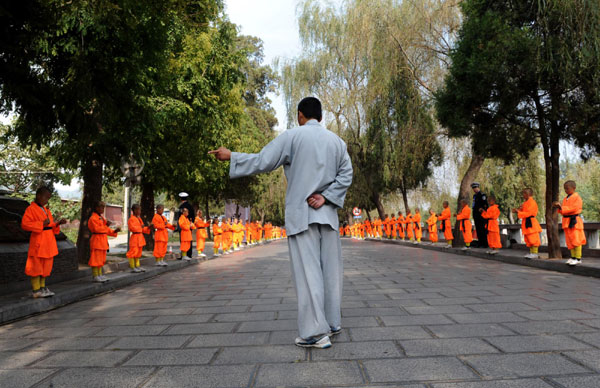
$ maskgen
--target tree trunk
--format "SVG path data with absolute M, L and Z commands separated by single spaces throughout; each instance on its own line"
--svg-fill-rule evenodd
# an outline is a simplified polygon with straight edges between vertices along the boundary
M 558 211 L 552 207 L 553 202 L 558 201 L 559 188 L 560 182 L 560 171 L 559 160 L 560 156 L 558 136 L 554 134 L 558 131 L 554 129 L 550 135 L 550 150 L 543 141 L 546 179 L 545 204 L 545 217 L 548 242 L 548 257 L 558 259 L 562 258 L 558 228 Z
M 86 264 L 89 262 L 90 252 L 89 242 L 91 234 L 88 228 L 88 222 L 93 210 L 94 203 L 101 200 L 102 194 L 103 162 L 92 156 L 85 162 L 82 168 L 83 188 L 83 192 L 81 212 L 81 219 L 77 241 L 77 250 L 78 262 L 81 264 Z
M 408 209 L 409 209 L 407 193 L 406 187 L 403 183 L 402 186 L 400 188 L 402 194 L 404 205 L 404 209 L 405 213 L 403 214 L 407 214 Z
M 365 209 L 367 216 L 367 218 L 370 222 L 371 220 L 371 218 L 370 213 L 368 209 Z
M 371 199 L 374 205 L 375 205 L 379 215 L 380 219 L 384 220 L 385 218 L 385 211 L 383 205 L 382 205 L 380 196 L 378 192 L 373 192 L 371 196 Z
M 155 202 L 154 201 L 154 184 L 151 182 L 144 179 L 142 183 L 142 190 L 140 203 L 141 207 L 141 215 L 142 219 L 145 224 L 150 224 L 154 215 Z M 145 238 L 146 244 L 143 250 L 148 250 L 152 251 L 154 248 L 154 240 L 153 236 L 154 232 L 150 234 L 142 234 Z
M 457 202 L 456 213 L 458 213 L 458 210 L 461 199 L 465 199 L 468 203 L 470 196 L 471 186 L 484 162 L 485 158 L 481 155 L 473 154 L 470 164 L 465 174 L 462 178 Z M 464 240 L 460 228 L 460 223 L 456 220 L 453 232 L 454 236 L 453 243 L 453 247 L 459 247 L 464 246 Z

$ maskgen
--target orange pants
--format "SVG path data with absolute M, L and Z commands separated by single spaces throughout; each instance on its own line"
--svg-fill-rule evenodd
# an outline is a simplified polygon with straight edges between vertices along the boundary
M 126 255 L 127 258 L 140 258 L 142 255 L 142 251 L 143 247 L 141 246 L 131 246 L 129 250 Z
M 446 227 L 446 229 L 444 231 L 444 237 L 446 241 L 448 241 L 453 240 L 453 236 L 452 229 L 450 227 Z
M 471 243 L 473 240 L 472 231 L 470 227 L 467 227 L 466 230 L 462 231 L 463 235 L 464 242 L 467 243 Z
M 415 238 L 417 239 L 421 239 L 422 237 L 422 230 L 420 226 L 419 228 L 415 228 Z
M 191 241 L 181 241 L 180 247 L 180 251 L 185 252 L 189 251 L 189 250 L 191 247 Z
M 528 235 L 524 235 L 525 242 L 527 247 L 538 247 L 541 245 L 539 232 L 538 234 L 537 232 Z
M 214 238 L 214 248 L 217 249 L 221 247 L 222 241 L 222 236 L 220 235 L 215 235 Z
M 585 235 L 583 230 L 579 230 L 574 228 L 564 228 L 565 238 L 567 246 L 569 250 L 573 249 L 577 247 L 585 245 L 587 243 Z
M 25 269 L 25 274 L 32 277 L 40 276 L 44 277 L 48 277 L 52 271 L 53 263 L 54 258 L 45 258 L 30 256 L 28 256 Z
M 167 250 L 167 241 L 155 241 L 154 249 L 153 252 L 153 256 L 156 258 L 164 258 L 166 254 Z
M 107 252 L 106 250 L 96 249 L 92 249 L 91 251 L 90 258 L 88 264 L 91 267 L 103 267 L 106 262 L 106 256 Z
M 411 226 L 409 226 L 407 232 L 407 237 L 410 239 L 414 238 L 413 227 Z
M 502 248 L 501 240 L 499 232 L 492 232 L 488 231 L 487 236 L 488 244 L 490 248 L 494 249 L 498 249 Z
M 436 232 L 431 232 L 429 236 L 431 242 L 438 242 L 438 233 Z
M 205 246 L 205 238 L 198 238 L 197 236 L 197 241 L 196 245 L 197 247 L 197 251 L 201 253 L 204 250 Z

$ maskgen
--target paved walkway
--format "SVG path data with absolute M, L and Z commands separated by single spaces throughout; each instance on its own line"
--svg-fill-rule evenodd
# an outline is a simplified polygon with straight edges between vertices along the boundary
M 398 245 L 344 240 L 345 284 L 343 311 L 345 329 L 329 350 L 304 350 L 291 345 L 295 336 L 296 307 L 285 241 L 223 257 L 164 275 L 142 283 L 5 326 L 0 327 L 0 386 L 24 387 L 286 387 L 523 388 L 574 387 L 600 387 L 600 280 Z

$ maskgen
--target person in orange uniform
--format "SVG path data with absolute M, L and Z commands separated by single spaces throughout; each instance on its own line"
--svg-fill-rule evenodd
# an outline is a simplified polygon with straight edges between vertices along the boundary
M 282 238 L 287 238 L 287 233 L 285 228 L 283 228 L 282 231 Z
M 196 248 L 198 252 L 199 257 L 205 258 L 207 256 L 203 252 L 205 248 L 205 241 L 208 236 L 206 227 L 210 227 L 210 223 L 204 220 L 202 211 L 198 208 L 194 222 L 194 226 L 196 227 Z
M 414 230 L 413 217 L 410 209 L 406 209 L 406 214 L 407 212 L 405 219 L 406 229 L 406 233 L 408 238 L 412 243 L 414 240 Z
M 451 210 L 448 201 L 443 201 L 443 209 L 442 213 L 438 217 L 438 221 L 440 221 L 440 231 L 444 231 L 444 237 L 448 245 L 448 247 L 452 247 L 453 236 L 451 222 Z
M 372 237 L 372 233 L 371 224 L 369 219 L 366 219 L 364 223 L 366 234 L 367 237 Z
M 381 239 L 383 234 L 382 231 L 382 220 L 378 217 L 376 217 L 374 222 L 375 232 L 375 238 Z
M 432 244 L 437 242 L 438 240 L 437 222 L 437 218 L 436 214 L 433 210 L 429 209 L 430 216 L 427 220 L 429 239 L 430 240 Z
M 101 201 L 95 202 L 94 211 L 88 221 L 88 227 L 91 233 L 90 242 L 90 257 L 88 264 L 92 269 L 93 281 L 102 283 L 110 280 L 102 274 L 102 269 L 106 262 L 106 257 L 109 247 L 108 240 L 108 236 L 116 237 L 121 228 L 111 229 L 109 226 L 111 225 L 111 221 L 106 220 L 103 216 L 105 209 L 105 203 Z
M 461 249 L 468 250 L 473 239 L 472 232 L 472 224 L 470 220 L 471 214 L 471 210 L 466 201 L 461 199 L 459 203 L 460 212 L 455 215 L 456 219 L 460 222 L 460 229 L 463 235 L 463 238 L 466 246 Z
M 140 265 L 140 260 L 143 248 L 146 244 L 143 234 L 150 234 L 151 231 L 149 227 L 145 226 L 140 216 L 141 214 L 141 208 L 139 204 L 134 204 L 131 208 L 132 214 L 128 221 L 128 229 L 131 234 L 129 241 L 129 249 L 126 256 L 129 260 L 130 267 L 133 272 L 137 273 L 147 271 L 142 267 Z
M 196 229 L 195 225 L 190 221 L 188 217 L 189 211 L 187 208 L 181 208 L 182 213 L 178 221 L 179 226 L 180 230 L 180 239 L 181 243 L 180 248 L 181 254 L 181 258 L 189 262 L 192 258 L 187 255 L 192 243 L 193 238 L 192 234 L 192 230 Z
M 60 233 L 60 225 L 66 223 L 66 220 L 60 219 L 55 222 L 47 204 L 52 195 L 50 189 L 46 187 L 40 187 L 36 192 L 35 199 L 26 209 L 21 221 L 21 229 L 31 232 L 27 259 L 25 269 L 25 274 L 31 278 L 32 292 L 32 298 L 50 297 L 56 295 L 46 287 L 45 281 L 52 271 L 54 257 L 58 254 L 58 250 L 55 235 Z
M 405 239 L 406 235 L 405 230 L 406 232 L 405 223 L 405 218 L 400 210 L 398 213 L 397 219 L 398 229 L 398 237 L 403 240 Z
M 383 228 L 385 235 L 385 237 L 389 239 L 391 236 L 391 227 L 390 223 L 391 221 L 388 214 L 385 214 L 385 217 L 382 224 L 383 224 Z
M 412 216 L 413 224 L 414 224 L 415 244 L 419 244 L 421 242 L 422 236 L 421 218 L 420 211 L 417 207 L 414 212 L 416 213 Z
M 159 204 L 156 207 L 156 212 L 153 217 L 152 222 L 152 226 L 154 229 L 154 246 L 153 255 L 155 258 L 156 266 L 167 266 L 168 264 L 163 260 L 166 255 L 169 236 L 168 235 L 168 229 L 175 230 L 175 226 L 169 223 L 163 214 L 165 205 Z
M 232 236 L 231 226 L 228 219 L 226 219 L 221 223 L 222 235 L 222 246 L 223 254 L 229 254 L 230 248 L 231 248 Z
M 351 230 L 350 226 L 346 224 L 344 228 L 344 235 L 348 237 L 352 236 L 351 235 Z
M 243 226 L 240 219 L 236 218 L 234 221 L 233 225 L 231 226 L 233 234 L 233 247 L 235 251 L 241 250 L 240 249 L 243 238 Z
M 216 257 L 220 256 L 219 251 L 221 247 L 222 243 L 222 234 L 223 232 L 221 226 L 221 222 L 216 216 L 213 220 L 212 227 L 213 236 L 214 240 L 214 247 L 213 245 L 214 256 Z
M 483 218 L 487 220 L 487 226 L 486 224 L 488 246 L 492 249 L 486 252 L 493 255 L 498 254 L 498 250 L 502 248 L 498 218 L 500 217 L 500 211 L 498 205 L 496 204 L 496 200 L 495 196 L 491 195 L 487 197 L 488 203 L 488 207 L 487 211 L 482 208 L 479 209 L 481 214 Z
M 517 209 L 513 209 L 513 213 L 517 213 L 517 217 L 523 221 L 521 226 L 527 247 L 529 247 L 530 253 L 524 257 L 530 259 L 534 259 L 539 258 L 540 234 L 542 232 L 542 228 L 536 218 L 538 211 L 538 206 L 533 197 L 533 191 L 530 187 L 523 190 L 522 195 L 525 202 Z
M 567 196 L 563 199 L 562 203 L 554 202 L 553 207 L 558 209 L 558 211 L 562 216 L 562 225 L 565 235 L 567 247 L 571 253 L 571 257 L 565 264 L 572 266 L 581 264 L 582 254 L 582 247 L 587 243 L 584 231 L 584 226 L 583 221 L 580 216 L 583 209 L 583 201 L 576 191 L 576 185 L 575 181 L 569 180 L 562 185 Z

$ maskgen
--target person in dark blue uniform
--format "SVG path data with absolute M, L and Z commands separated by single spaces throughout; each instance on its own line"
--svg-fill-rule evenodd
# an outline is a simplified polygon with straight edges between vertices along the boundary
M 475 182 L 470 185 L 474 192 L 473 198 L 472 211 L 472 215 L 474 220 L 477 236 L 477 247 L 482 248 L 488 248 L 487 237 L 487 230 L 486 228 L 487 220 L 482 217 L 480 209 L 486 210 L 488 209 L 487 196 L 480 189 L 480 184 L 477 182 Z
M 179 197 L 181 201 L 175 220 L 178 220 L 180 215 L 183 214 L 183 210 L 184 208 L 188 209 L 188 217 L 191 223 L 194 223 L 194 214 L 196 213 L 192 205 L 188 201 L 188 194 L 184 192 L 179 193 Z M 193 244 L 191 244 L 190 248 L 187 252 L 187 257 L 192 257 L 193 248 L 192 247 Z M 180 244 L 181 242 L 181 232 L 180 234 Z

